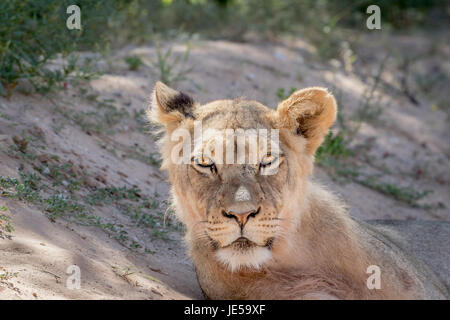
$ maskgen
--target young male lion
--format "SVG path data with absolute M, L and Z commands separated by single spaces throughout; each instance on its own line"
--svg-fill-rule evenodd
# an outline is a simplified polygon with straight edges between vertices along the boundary
M 428 260 L 437 273 L 448 282 L 448 272 L 450 228 L 448 222 L 413 224 L 392 223 L 388 227 L 378 222 L 374 226 L 352 219 L 340 200 L 324 188 L 311 180 L 314 154 L 335 119 L 337 110 L 335 98 L 326 89 L 315 87 L 296 91 L 273 110 L 257 102 L 241 99 L 216 101 L 203 105 L 196 103 L 188 96 L 158 82 L 153 93 L 153 104 L 148 113 L 151 120 L 162 125 L 163 134 L 160 145 L 163 162 L 162 168 L 168 171 L 177 216 L 187 227 L 186 239 L 202 290 L 207 298 L 218 299 L 448 299 L 448 290 L 428 266 L 408 253 L 406 247 L 416 249 L 418 255 Z M 411 231 L 406 239 L 392 230 L 396 226 Z M 418 233 L 425 230 L 428 234 L 423 237 Z

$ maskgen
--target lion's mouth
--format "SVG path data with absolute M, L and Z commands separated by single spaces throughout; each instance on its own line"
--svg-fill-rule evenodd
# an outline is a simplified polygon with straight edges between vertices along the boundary
M 242 250 L 244 249 L 248 249 L 252 247 L 257 246 L 257 244 L 245 237 L 240 237 L 238 238 L 230 244 L 230 246 L 236 249 Z
M 240 237 L 238 238 L 228 245 L 222 247 L 222 249 L 226 248 L 230 248 L 241 251 L 247 250 L 251 248 L 256 247 L 259 245 L 245 237 Z
M 269 249 L 271 249 L 273 244 L 274 238 L 269 238 L 264 245 L 259 245 L 245 237 L 239 237 L 230 244 L 224 247 L 225 248 L 231 248 L 239 250 L 246 250 L 255 247 L 265 247 Z

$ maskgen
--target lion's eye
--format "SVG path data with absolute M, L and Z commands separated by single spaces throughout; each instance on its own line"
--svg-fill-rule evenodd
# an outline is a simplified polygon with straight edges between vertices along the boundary
M 267 166 L 269 165 L 276 160 L 276 157 L 274 155 L 268 154 L 266 155 L 262 158 L 260 163 L 262 167 Z
M 214 165 L 214 163 L 211 158 L 210 158 L 206 156 L 196 156 L 198 157 L 194 157 L 194 163 L 202 167 L 210 167 Z

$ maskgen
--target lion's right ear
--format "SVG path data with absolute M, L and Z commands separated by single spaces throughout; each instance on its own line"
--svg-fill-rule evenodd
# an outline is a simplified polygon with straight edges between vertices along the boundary
M 303 136 L 306 140 L 306 153 L 312 156 L 323 140 L 330 127 L 334 122 L 336 118 L 337 108 L 336 101 L 334 97 L 327 89 L 318 87 L 310 87 L 294 92 L 290 97 L 283 101 L 278 105 L 277 112 L 279 126 L 286 128 L 297 135 Z
M 176 128 L 182 121 L 188 118 L 194 119 L 195 102 L 191 97 L 179 91 L 173 89 L 158 80 L 155 86 L 152 95 L 152 107 L 147 111 L 147 115 L 150 121 L 164 125 L 169 130 Z

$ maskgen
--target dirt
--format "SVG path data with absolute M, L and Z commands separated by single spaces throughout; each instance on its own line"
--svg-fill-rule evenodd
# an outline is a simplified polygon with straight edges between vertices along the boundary
M 130 71 L 123 58 L 129 55 L 140 55 L 144 61 L 155 58 L 154 47 L 128 47 L 111 54 L 107 60 L 98 59 L 106 72 L 97 79 L 81 86 L 98 95 L 95 101 L 81 94 L 78 87 L 71 85 L 55 94 L 44 97 L 26 92 L 26 86 L 17 88 L 11 96 L 0 98 L 0 177 L 19 177 L 19 172 L 34 172 L 50 189 L 42 190 L 42 196 L 48 196 L 52 190 L 59 190 L 63 196 L 76 195 L 82 200 L 97 189 L 109 186 L 139 188 L 139 197 L 146 195 L 158 203 L 153 207 L 143 207 L 144 212 L 159 217 L 152 226 L 138 223 L 132 214 L 124 214 L 123 207 L 115 202 L 92 206 L 91 214 L 127 233 L 126 240 L 118 238 L 118 233 L 73 217 L 71 212 L 52 217 L 42 204 L 12 198 L 0 193 L 1 214 L 11 219 L 12 233 L 0 228 L 0 299 L 202 299 L 193 267 L 185 252 L 182 230 L 167 210 L 168 186 L 165 173 L 159 171 L 155 137 L 147 132 L 149 128 L 134 114 L 147 108 L 152 87 L 158 78 L 156 71 L 144 65 L 136 71 Z M 420 91 L 410 76 L 410 90 L 414 95 L 414 100 L 402 89 L 397 55 L 393 54 L 387 60 L 376 95 L 383 110 L 378 119 L 363 122 L 351 145 L 358 151 L 352 158 L 365 174 L 380 177 L 387 183 L 420 191 L 433 190 L 413 205 L 350 180 L 343 182 L 332 178 L 330 167 L 320 166 L 315 169 L 316 178 L 347 201 L 352 216 L 363 219 L 419 219 L 450 220 L 449 171 L 450 157 L 448 115 L 435 105 L 448 102 L 448 80 L 433 86 L 440 89 L 428 92 Z M 437 66 L 448 79 L 450 65 L 448 61 L 449 45 L 441 42 L 436 46 L 436 36 L 392 37 L 381 42 L 359 39 L 364 44 L 358 52 L 358 60 L 350 69 L 338 61 L 321 62 L 314 58 L 314 49 L 303 41 L 288 39 L 273 44 L 235 43 L 223 41 L 194 41 L 187 64 L 193 67 L 186 80 L 173 85 L 202 102 L 239 96 L 257 100 L 271 107 L 277 107 L 277 90 L 313 86 L 326 86 L 339 96 L 340 112 L 349 119 L 361 105 L 361 98 L 372 86 L 374 75 L 382 60 L 389 44 L 395 44 L 399 53 L 425 48 L 410 72 L 425 73 Z M 96 126 L 83 125 L 72 112 L 85 112 L 83 121 L 105 118 L 88 112 L 101 109 L 97 103 L 103 99 L 129 114 L 124 116 L 117 115 L 117 121 Z M 57 186 L 51 186 L 56 180 L 49 175 L 50 166 L 68 164 L 73 168 Z M 68 268 L 73 265 L 80 267 L 80 289 L 70 289 Z M 68 188 L 72 176 L 83 180 L 81 186 L 75 191 Z M 174 44 L 174 53 L 184 53 L 184 44 Z

